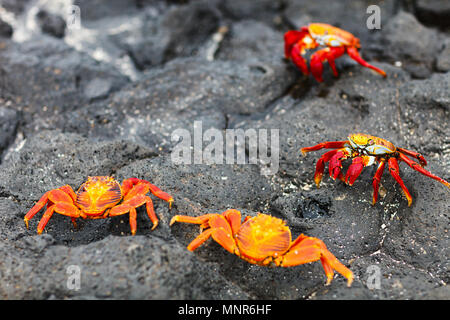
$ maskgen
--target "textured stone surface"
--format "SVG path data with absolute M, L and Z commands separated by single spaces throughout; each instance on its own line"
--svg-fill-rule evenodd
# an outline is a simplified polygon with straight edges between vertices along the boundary
M 414 198 L 410 208 L 398 185 L 386 170 L 381 180 L 380 200 L 371 206 L 374 166 L 366 168 L 352 187 L 324 175 L 320 190 L 313 182 L 315 163 L 323 152 L 313 152 L 302 158 L 300 148 L 328 140 L 344 140 L 349 133 L 360 131 L 385 138 L 396 145 L 422 153 L 428 160 L 427 169 L 446 180 L 450 180 L 450 107 L 448 55 L 449 37 L 438 1 L 418 1 L 409 6 L 403 1 L 350 1 L 343 3 L 324 1 L 107 1 L 74 1 L 82 9 L 82 30 L 67 30 L 63 39 L 38 34 L 24 41 L 2 38 L 0 42 L 0 153 L 0 298 L 5 299 L 390 299 L 449 299 L 449 189 L 400 163 L 401 176 Z M 229 253 L 211 239 L 192 253 L 185 248 L 199 233 L 199 226 L 178 223 L 168 226 L 175 214 L 198 215 L 223 211 L 229 208 L 239 209 L 245 217 L 261 212 L 285 219 L 295 237 L 302 233 L 322 239 L 332 253 L 356 274 L 351 288 L 339 274 L 329 286 L 325 286 L 325 276 L 320 261 L 291 268 L 269 268 L 252 265 Z M 128 215 L 92 220 L 78 219 L 76 229 L 68 217 L 54 213 L 42 235 L 35 234 L 42 212 L 33 217 L 27 230 L 22 217 L 46 191 L 68 184 L 76 190 L 91 175 L 113 175 L 119 182 L 132 176 L 148 180 L 175 197 L 171 210 L 166 202 L 152 196 L 160 225 L 153 231 L 144 207 L 137 209 L 137 234 L 131 236 Z M 172 153 L 181 141 L 174 134 L 178 128 L 193 136 L 195 121 L 201 121 L 202 130 L 216 129 L 225 135 L 225 129 L 274 129 L 279 131 L 279 169 L 272 175 L 263 175 L 265 165 L 260 162 L 253 164 L 176 164 Z M 361 39 L 361 55 L 388 73 L 386 79 L 346 57 L 337 60 L 339 75 L 336 79 L 325 64 L 324 83 L 317 83 L 312 76 L 305 76 L 283 57 L 283 32 L 314 21 L 332 23 L 353 33 Z M 3 8 L 25 19 L 30 11 L 48 10 L 37 3 L 1 1 Z M 378 4 L 382 11 L 382 30 L 367 30 L 367 5 Z M 80 271 L 80 290 L 70 289 L 68 278 L 73 267 Z M 15 32 L 27 30 L 24 20 L 7 21 Z M 373 281 L 374 272 L 380 274 L 379 283 Z M 63 11 L 51 14 L 64 17 Z

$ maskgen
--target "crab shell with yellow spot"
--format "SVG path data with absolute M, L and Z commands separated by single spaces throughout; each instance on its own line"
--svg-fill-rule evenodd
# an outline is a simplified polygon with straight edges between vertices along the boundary
M 386 73 L 381 69 L 370 64 L 361 57 L 358 51 L 360 47 L 360 43 L 359 39 L 349 32 L 328 24 L 320 23 L 312 23 L 297 30 L 289 30 L 284 35 L 284 46 L 285 58 L 291 60 L 297 68 L 301 70 L 303 74 L 308 75 L 310 70 L 317 81 L 322 82 L 323 66 L 324 61 L 328 63 L 335 77 L 339 75 L 334 61 L 346 53 L 351 58 L 361 65 L 370 69 L 386 77 Z M 303 56 L 305 55 L 307 50 L 316 49 L 322 47 L 312 54 L 310 59 L 309 70 L 306 60 Z
M 409 207 L 412 203 L 412 197 L 400 176 L 399 161 L 407 164 L 408 166 L 426 176 L 438 181 L 450 189 L 450 184 L 445 180 L 435 175 L 424 169 L 427 164 L 426 160 L 420 153 L 398 147 L 386 140 L 372 135 L 361 133 L 353 133 L 348 136 L 348 140 L 338 141 L 329 141 L 323 142 L 311 147 L 306 147 L 301 149 L 302 154 L 306 155 L 307 152 L 316 151 L 325 148 L 332 149 L 321 156 L 317 162 L 314 177 L 315 182 L 318 188 L 322 179 L 326 163 L 328 163 L 330 177 L 334 179 L 339 179 L 350 185 L 352 185 L 360 174 L 363 168 L 377 163 L 377 169 L 373 179 L 373 193 L 372 204 L 376 204 L 378 197 L 378 192 L 381 178 L 386 165 L 390 173 L 401 188 L 408 202 Z M 345 177 L 342 172 L 342 161 L 349 158 L 352 159 L 352 163 L 348 168 Z
M 233 209 L 229 209 L 220 214 L 215 213 L 194 217 L 182 215 L 177 215 L 172 218 L 170 224 L 177 222 L 199 224 L 203 232 L 187 245 L 188 250 L 193 251 L 210 238 L 214 240 L 231 253 L 250 263 L 263 266 L 291 267 L 320 260 L 322 264 L 329 284 L 333 278 L 334 270 L 345 276 L 350 287 L 353 280 L 353 273 L 334 256 L 320 239 L 306 236 L 302 234 L 292 241 L 290 229 L 283 220 L 272 216 L 260 213 L 254 217 L 247 216 L 241 224 L 241 213 Z

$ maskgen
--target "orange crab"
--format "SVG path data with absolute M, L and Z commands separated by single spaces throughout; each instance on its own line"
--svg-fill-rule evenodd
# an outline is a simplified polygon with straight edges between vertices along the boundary
M 408 166 L 424 175 L 440 182 L 450 189 L 450 184 L 441 178 L 434 175 L 423 168 L 427 163 L 424 157 L 419 153 L 395 146 L 390 142 L 381 138 L 366 134 L 358 133 L 348 135 L 348 140 L 342 141 L 323 142 L 312 147 L 301 148 L 302 155 L 306 155 L 307 152 L 319 150 L 323 148 L 336 149 L 325 153 L 317 162 L 314 178 L 317 187 L 319 187 L 324 171 L 325 163 L 329 162 L 329 175 L 334 179 L 338 178 L 351 186 L 360 174 L 363 168 L 378 162 L 378 167 L 373 178 L 373 205 L 377 202 L 380 180 L 387 162 L 390 173 L 401 187 L 408 201 L 408 207 L 412 202 L 412 198 L 409 192 L 399 174 L 399 169 L 398 160 L 405 162 Z M 348 158 L 353 158 L 352 162 L 347 171 L 345 179 L 341 171 L 342 167 L 341 162 Z M 409 157 L 415 158 L 418 162 L 411 159 Z
M 306 236 L 302 234 L 295 240 L 291 242 L 291 232 L 283 220 L 261 213 L 254 217 L 247 216 L 241 225 L 241 212 L 230 208 L 221 214 L 207 214 L 196 217 L 176 215 L 170 220 L 170 225 L 176 222 L 199 224 L 203 232 L 188 245 L 187 249 L 193 251 L 211 237 L 229 252 L 250 263 L 262 266 L 271 266 L 290 267 L 320 260 L 326 275 L 328 284 L 332 281 L 335 270 L 347 278 L 347 283 L 349 287 L 354 279 L 353 273 L 334 256 L 320 239 Z
M 360 47 L 360 40 L 352 34 L 346 31 L 330 25 L 322 23 L 312 23 L 307 26 L 302 27 L 299 31 L 295 30 L 287 31 L 284 36 L 285 56 L 288 59 L 292 59 L 293 63 L 306 75 L 309 73 L 306 61 L 303 57 L 307 49 L 314 49 L 320 46 L 326 47 L 319 50 L 311 55 L 310 65 L 311 71 L 317 81 L 322 82 L 323 67 L 322 63 L 326 60 L 332 69 L 334 76 L 339 76 L 334 61 L 345 53 L 346 53 L 353 59 L 363 66 L 369 68 L 386 77 L 386 73 L 382 70 L 368 63 L 359 55 L 358 50 Z
M 145 204 L 148 215 L 153 224 L 152 231 L 158 224 L 158 220 L 154 211 L 153 203 L 150 197 L 146 195 L 149 191 L 157 197 L 168 202 L 170 208 L 173 201 L 172 197 L 147 181 L 136 178 L 131 178 L 124 180 L 121 186 L 113 177 L 105 176 L 95 176 L 93 177 L 88 177 L 88 180 L 82 184 L 76 193 L 73 190 L 69 185 L 48 191 L 40 199 L 29 211 L 26 215 L 24 219 L 27 229 L 29 220 L 47 204 L 47 208 L 37 227 L 38 234 L 42 233 L 46 225 L 54 212 L 71 217 L 73 223 L 76 228 L 75 219 L 80 217 L 86 219 L 99 219 L 121 215 L 129 212 L 129 217 L 131 232 L 134 235 L 137 229 L 136 214 L 136 208 Z

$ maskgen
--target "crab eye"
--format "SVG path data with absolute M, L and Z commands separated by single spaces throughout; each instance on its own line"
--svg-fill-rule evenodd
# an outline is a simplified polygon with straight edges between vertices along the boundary
M 368 140 L 368 145 L 373 145 L 374 143 L 375 142 L 371 139 Z

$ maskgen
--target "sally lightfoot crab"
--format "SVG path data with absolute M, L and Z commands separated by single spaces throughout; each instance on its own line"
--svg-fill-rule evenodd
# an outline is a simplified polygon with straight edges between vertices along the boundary
M 307 63 L 303 56 L 308 49 L 315 49 L 320 46 L 324 47 L 311 55 L 310 64 L 311 72 L 317 81 L 322 82 L 323 62 L 327 60 L 333 72 L 334 76 L 339 76 L 335 64 L 335 60 L 346 53 L 354 60 L 363 66 L 369 68 L 386 77 L 386 73 L 382 70 L 368 63 L 359 55 L 358 50 L 360 47 L 360 40 L 352 34 L 346 31 L 330 25 L 322 23 L 312 23 L 307 26 L 302 27 L 299 31 L 295 30 L 287 31 L 284 36 L 284 43 L 285 57 L 292 60 L 295 65 L 307 76 L 309 73 Z
M 419 153 L 395 146 L 390 142 L 381 138 L 366 134 L 356 133 L 348 135 L 348 140 L 342 141 L 323 142 L 314 146 L 300 149 L 304 156 L 307 152 L 316 151 L 324 148 L 335 149 L 324 153 L 317 162 L 314 178 L 315 183 L 319 188 L 325 167 L 325 163 L 329 162 L 329 175 L 334 179 L 338 178 L 351 186 L 360 174 L 363 168 L 371 165 L 377 162 L 378 166 L 376 172 L 373 178 L 373 195 L 372 204 L 376 204 L 378 197 L 378 193 L 381 177 L 387 163 L 390 173 L 402 189 L 408 201 L 408 207 L 412 202 L 412 198 L 409 192 L 399 174 L 399 166 L 398 161 L 404 162 L 413 169 L 421 173 L 426 176 L 439 181 L 450 189 L 450 183 L 422 168 L 428 164 L 425 158 Z M 345 176 L 341 173 L 342 165 L 342 161 L 348 158 L 352 158 L 352 163 L 349 167 Z M 413 158 L 418 161 L 412 160 L 409 156 Z
M 82 184 L 76 193 L 73 190 L 69 185 L 48 191 L 41 198 L 30 210 L 26 215 L 24 219 L 27 229 L 29 220 L 47 204 L 46 210 L 38 225 L 37 230 L 38 234 L 42 233 L 46 225 L 54 212 L 71 217 L 74 226 L 76 226 L 76 218 L 93 219 L 99 219 L 121 215 L 125 214 L 129 212 L 129 220 L 132 234 L 134 235 L 137 229 L 136 214 L 136 208 L 145 204 L 148 216 L 153 224 L 152 231 L 158 224 L 158 220 L 153 207 L 153 203 L 151 199 L 147 194 L 149 191 L 157 197 L 168 202 L 170 207 L 173 201 L 172 197 L 147 181 L 136 178 L 130 178 L 123 181 L 121 186 L 114 178 L 106 176 L 95 176 L 93 177 L 88 177 L 88 180 Z
M 347 283 L 349 287 L 354 279 L 353 273 L 334 256 L 320 239 L 306 236 L 302 234 L 295 240 L 291 242 L 291 232 L 283 220 L 261 213 L 254 217 L 247 216 L 241 225 L 241 212 L 230 208 L 221 214 L 207 214 L 196 217 L 177 215 L 171 219 L 170 225 L 176 222 L 199 224 L 203 232 L 188 245 L 187 249 L 193 251 L 211 237 L 229 252 L 250 263 L 262 266 L 268 266 L 291 267 L 320 260 L 326 275 L 328 284 L 332 281 L 335 270 L 347 278 Z

